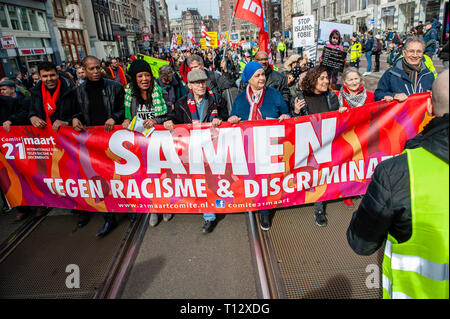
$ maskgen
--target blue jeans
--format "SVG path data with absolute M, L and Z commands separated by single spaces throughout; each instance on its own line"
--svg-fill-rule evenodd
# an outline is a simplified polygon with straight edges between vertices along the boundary
M 204 213 L 203 216 L 204 220 L 207 221 L 214 221 L 216 218 L 216 214 L 214 213 Z
M 371 72 L 372 68 L 372 51 L 370 51 L 365 53 L 368 65 L 367 63 L 367 70 L 365 71 L 370 72 Z

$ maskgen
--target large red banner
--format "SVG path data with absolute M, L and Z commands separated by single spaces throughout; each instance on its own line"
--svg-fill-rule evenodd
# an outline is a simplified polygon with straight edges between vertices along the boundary
M 24 205 L 58 207 L 92 211 L 119 212 L 227 213 L 279 208 L 364 194 L 377 163 L 402 152 L 406 140 L 415 136 L 420 129 L 424 118 L 428 92 L 411 96 L 406 102 L 379 102 L 349 110 L 341 114 L 337 111 L 283 120 L 249 121 L 236 125 L 224 123 L 216 130 L 208 124 L 178 125 L 172 133 L 158 126 L 149 137 L 117 127 L 107 134 L 102 127 L 89 128 L 79 134 L 69 127 L 62 127 L 59 132 L 31 127 L 12 127 L 9 133 L 0 128 L 0 184 L 11 207 Z

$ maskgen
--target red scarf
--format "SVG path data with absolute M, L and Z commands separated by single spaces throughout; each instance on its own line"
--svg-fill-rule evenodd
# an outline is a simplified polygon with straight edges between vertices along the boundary
M 255 101 L 253 99 L 253 95 L 254 95 L 250 85 L 248 85 L 246 91 L 246 95 L 248 103 L 249 101 L 250 106 L 249 119 L 247 120 L 263 120 L 262 114 L 260 110 L 260 108 L 263 102 L 266 89 L 267 88 L 263 87 L 263 91 L 260 96 L 259 100 Z
M 43 104 L 46 115 L 46 120 L 47 124 L 51 126 L 52 124 L 50 118 L 55 112 L 57 108 L 56 103 L 58 101 L 60 93 L 61 82 L 62 81 L 58 79 L 58 83 L 55 91 L 52 96 L 48 90 L 45 87 L 44 83 L 42 83 L 41 89 L 43 100 Z
M 121 83 L 121 84 L 125 86 L 127 83 L 124 71 L 123 71 L 122 67 L 118 65 L 117 68 L 119 79 Z M 110 71 L 113 78 L 115 79 L 116 77 L 114 72 L 112 68 L 110 67 L 108 67 Z
M 196 103 L 194 98 L 194 94 L 192 90 L 190 90 L 187 100 L 188 107 L 191 113 L 193 123 L 201 123 L 202 119 L 201 118 L 202 114 L 199 114 L 197 108 Z M 213 93 L 209 88 L 210 87 L 206 87 L 206 92 L 204 97 L 202 98 L 207 99 L 208 94 L 210 95 L 214 102 L 214 108 L 210 116 L 209 121 L 212 122 L 212 119 L 218 115 L 217 106 L 214 94 Z

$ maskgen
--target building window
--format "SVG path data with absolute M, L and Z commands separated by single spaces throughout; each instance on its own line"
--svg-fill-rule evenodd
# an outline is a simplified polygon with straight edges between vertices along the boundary
M 64 5 L 63 0 L 53 0 L 53 7 L 55 16 L 65 17 L 64 9 Z
M 105 36 L 105 40 L 108 40 L 106 39 L 110 38 L 110 34 L 108 29 L 107 27 L 106 16 L 102 14 L 101 16 L 102 18 L 102 24 Z
M 13 30 L 21 30 L 20 24 L 17 12 L 17 8 L 13 6 L 8 6 L 8 13 L 10 18 L 11 26 Z
M 98 31 L 99 37 L 102 41 L 104 37 L 104 33 L 101 21 L 99 12 L 96 12 L 96 22 L 98 27 Z
M 20 19 L 22 25 L 22 29 L 26 31 L 31 31 L 31 27 L 28 19 L 27 10 L 24 8 L 20 8 L 22 7 L 18 8 L 19 19 Z
M 7 17 L 5 11 L 5 7 L 2 5 L 0 5 L 0 23 L 1 27 L 5 28 L 9 28 L 9 25 Z
M 62 44 L 66 57 L 66 62 L 80 62 L 86 55 L 86 48 L 83 33 L 82 31 L 70 30 L 64 29 L 60 29 L 61 39 Z
M 108 16 L 106 16 L 107 23 L 107 27 L 109 32 L 108 31 L 109 37 L 108 41 L 109 40 L 112 40 L 113 35 L 112 30 L 110 17 Z
M 29 10 L 28 13 L 31 25 L 32 30 L 35 31 L 39 31 L 39 26 L 37 20 L 36 11 L 32 10 Z
M 37 12 L 38 22 L 40 32 L 41 31 L 48 31 L 47 25 L 46 23 L 46 19 L 43 12 Z

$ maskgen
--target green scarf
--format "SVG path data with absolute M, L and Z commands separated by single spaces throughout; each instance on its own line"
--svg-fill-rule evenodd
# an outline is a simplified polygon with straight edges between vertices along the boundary
M 152 95 L 152 100 L 153 104 L 152 106 L 152 110 L 155 114 L 156 118 L 157 117 L 167 114 L 167 109 L 166 104 L 164 100 L 162 90 L 160 86 L 155 81 L 153 90 Z M 125 96 L 124 100 L 125 114 L 125 118 L 132 120 L 136 114 L 132 114 L 132 105 L 134 97 L 133 98 L 132 89 L 128 83 L 125 87 Z

